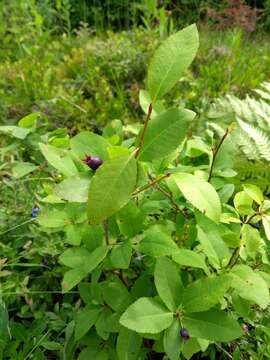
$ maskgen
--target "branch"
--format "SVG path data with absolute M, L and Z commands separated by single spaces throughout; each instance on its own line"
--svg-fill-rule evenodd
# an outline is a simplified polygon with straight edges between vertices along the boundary
M 148 108 L 148 111 L 144 124 L 141 136 L 138 147 L 135 157 L 137 158 L 139 154 L 144 143 L 144 139 L 147 127 L 152 113 L 152 105 L 151 102 Z
M 208 181 L 209 183 L 212 177 L 213 170 L 215 161 L 218 153 L 222 145 L 229 133 L 230 132 L 228 128 L 225 133 L 221 139 L 217 147 L 213 149 L 212 148 L 213 154 L 213 156 L 210 169 L 208 179 Z
M 171 174 L 172 173 L 167 173 L 161 176 L 156 178 L 152 181 L 147 184 L 136 190 L 132 193 L 132 196 L 135 196 L 144 191 L 150 188 L 151 187 L 152 187 L 157 183 L 170 176 Z

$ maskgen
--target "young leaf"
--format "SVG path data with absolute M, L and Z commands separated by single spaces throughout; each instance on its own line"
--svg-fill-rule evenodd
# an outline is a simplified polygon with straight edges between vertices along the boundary
M 95 323 L 96 322 L 101 310 L 100 308 L 85 308 L 78 312 L 78 313 L 76 317 L 75 330 L 75 341 L 77 341 L 84 336 Z
M 221 207 L 220 200 L 216 191 L 213 186 L 204 180 L 198 177 L 191 174 L 185 173 L 177 173 L 172 176 L 180 190 L 184 196 L 194 207 L 198 209 L 215 222 L 219 221 L 221 213 Z
M 160 226 L 154 225 L 145 232 L 145 236 L 142 240 L 139 245 L 139 250 L 143 253 L 152 256 L 163 256 L 170 255 L 174 253 L 179 249 L 177 245 L 168 234 L 164 232 Z
M 165 304 L 171 311 L 175 311 L 178 307 L 181 302 L 181 298 L 183 293 L 183 287 L 180 278 L 180 274 L 175 265 L 172 261 L 165 257 L 157 258 L 154 275 L 155 286 L 160 297 Z
M 172 108 L 163 112 L 150 121 L 146 132 L 143 145 L 138 158 L 143 161 L 151 161 L 155 159 L 159 159 L 164 157 L 168 155 L 174 151 L 182 142 L 185 137 L 189 122 L 193 119 L 195 115 L 192 111 L 183 109 Z
M 170 360 L 179 360 L 180 356 L 182 341 L 180 334 L 180 327 L 178 319 L 175 319 L 169 328 L 166 329 L 164 333 L 163 341 L 164 349 Z
M 229 289 L 231 280 L 229 276 L 218 276 L 220 277 L 204 278 L 200 279 L 190 284 L 185 290 L 183 296 L 183 301 L 182 305 L 184 311 L 189 312 L 198 312 L 205 311 L 209 309 L 221 301 L 226 291 Z
M 116 350 L 118 358 L 118 360 L 137 360 L 140 351 L 142 340 L 141 336 L 140 336 L 135 332 L 128 329 L 124 327 L 121 327 L 117 340 Z
M 110 268 L 125 269 L 127 269 L 129 266 L 132 254 L 132 247 L 131 242 L 130 240 L 126 240 L 123 244 L 115 245 L 112 250 L 108 258 L 108 263 L 105 264 Z
M 128 329 L 143 333 L 158 333 L 169 327 L 173 320 L 173 313 L 169 311 L 158 302 L 152 298 L 145 298 L 147 297 L 139 299 L 127 308 L 127 309 L 121 317 L 120 320 L 120 324 L 128 328 Z
M 195 25 L 191 25 L 171 36 L 157 49 L 150 63 L 148 73 L 148 89 L 153 103 L 160 98 L 174 86 L 182 74 L 189 66 L 195 56 L 198 49 L 199 42 L 198 39 L 198 32 Z
M 236 209 L 239 213 L 241 215 L 250 215 L 254 213 L 254 211 L 252 207 L 253 201 L 253 199 L 249 196 L 247 192 L 243 191 L 241 191 L 236 194 L 234 198 L 234 205 Z
M 106 161 L 104 163 L 97 171 L 90 183 L 88 205 L 88 216 L 90 223 L 94 225 L 98 224 L 119 210 L 129 201 L 136 182 L 137 166 L 133 155 L 126 154 Z
M 54 190 L 56 196 L 57 196 L 61 199 L 68 200 L 66 201 L 73 202 L 83 203 L 87 202 L 88 197 L 89 179 L 85 179 L 76 177 L 72 177 L 64 180 L 58 184 L 56 186 Z M 73 190 L 76 189 L 76 191 Z
M 212 341 L 221 341 L 228 342 L 233 340 L 241 336 L 242 332 L 241 328 L 236 320 L 224 312 L 216 309 L 212 309 L 205 312 L 190 314 L 192 313 L 186 314 L 183 318 L 183 323 L 184 327 L 188 329 L 190 333 L 191 337 L 201 338 Z
M 243 187 L 245 192 L 256 202 L 260 205 L 261 205 L 264 200 L 264 197 L 262 192 L 260 188 L 255 185 L 251 184 L 244 184 Z

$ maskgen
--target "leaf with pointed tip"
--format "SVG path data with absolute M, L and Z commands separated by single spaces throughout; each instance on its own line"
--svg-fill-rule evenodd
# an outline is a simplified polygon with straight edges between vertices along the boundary
M 137 167 L 136 162 L 133 155 L 127 154 L 122 155 L 106 161 L 104 163 L 96 172 L 90 183 L 88 203 L 88 214 L 89 222 L 93 225 L 99 224 L 122 208 L 123 206 L 127 204 L 130 199 L 136 183 Z
M 149 93 L 153 102 L 165 95 L 176 83 L 195 57 L 199 45 L 198 32 L 196 26 L 193 24 L 174 34 L 164 41 L 164 42 L 155 52 L 149 66 L 147 83 Z

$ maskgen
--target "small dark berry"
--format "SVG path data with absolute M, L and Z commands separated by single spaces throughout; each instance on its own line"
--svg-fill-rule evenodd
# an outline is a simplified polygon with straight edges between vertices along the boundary
M 31 213 L 31 217 L 34 218 L 36 218 L 38 214 L 39 210 L 40 209 L 36 206 L 32 207 Z
M 184 340 L 188 340 L 190 337 L 188 330 L 185 328 L 181 328 L 180 331 L 180 335 Z
M 99 157 L 95 156 L 86 156 L 84 160 L 85 164 L 93 170 L 97 170 L 100 165 L 102 165 L 103 162 Z

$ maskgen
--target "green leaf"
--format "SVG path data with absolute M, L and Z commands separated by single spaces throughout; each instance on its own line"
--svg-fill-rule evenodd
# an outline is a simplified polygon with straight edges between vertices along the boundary
M 264 197 L 262 192 L 259 187 L 255 186 L 257 185 L 249 184 L 244 184 L 243 187 L 245 192 L 256 202 L 260 205 L 261 205 L 264 200 Z
M 75 329 L 75 341 L 77 341 L 83 337 L 90 329 L 96 322 L 101 310 L 100 308 L 85 308 L 81 310 L 80 310 L 76 316 Z
M 242 231 L 241 236 L 242 242 L 245 246 L 247 254 L 252 258 L 255 259 L 258 249 L 260 248 L 261 242 L 260 234 L 258 230 L 247 224 L 242 225 Z
M 107 149 L 110 145 L 108 141 L 102 137 L 94 133 L 85 131 L 80 133 L 71 139 L 70 142 L 72 152 L 80 158 L 84 159 L 86 155 L 91 156 L 99 156 L 103 161 L 108 159 L 108 154 Z
M 172 88 L 176 83 L 195 57 L 199 45 L 197 29 L 195 25 L 191 25 L 171 36 L 157 49 L 150 63 L 148 73 L 148 89 L 153 103 L 160 98 Z
M 83 350 L 79 355 L 78 360 L 88 360 L 92 359 L 99 360 L 109 360 L 109 356 L 107 350 L 103 349 L 102 349 L 99 347 L 94 347 L 90 346 Z
M 178 173 L 172 175 L 172 176 L 180 190 L 184 196 L 194 207 L 198 209 L 208 217 L 214 221 L 218 223 L 220 218 L 221 212 L 221 207 L 220 200 L 216 191 L 213 186 L 204 180 L 198 177 L 191 174 L 185 173 Z
M 270 215 L 268 215 L 264 214 L 262 217 L 262 221 L 265 233 L 268 240 L 270 240 Z
M 250 215 L 254 213 L 254 211 L 252 207 L 253 201 L 253 200 L 245 191 L 241 191 L 236 194 L 234 198 L 234 205 L 236 209 L 240 215 Z
M 38 168 L 39 167 L 31 163 L 27 162 L 21 162 L 17 164 L 12 168 L 12 170 L 13 176 L 17 179 L 18 179 L 32 172 Z
M 5 126 L 0 126 L 0 133 L 3 133 L 22 140 L 26 138 L 26 136 L 32 131 L 29 129 L 20 127 L 11 125 L 3 125 Z
M 170 327 L 165 330 L 163 339 L 163 343 L 164 349 L 170 360 L 179 360 L 180 356 L 181 347 L 182 341 L 180 334 L 180 327 L 178 319 L 174 319 L 174 320 Z
M 197 253 L 194 251 L 186 249 L 179 249 L 177 252 L 172 255 L 172 259 L 177 263 L 183 266 L 190 267 L 199 268 L 203 269 L 206 273 L 210 273 L 206 265 L 205 261 L 205 257 L 201 254 Z
M 109 267 L 113 268 L 122 269 L 127 269 L 129 266 L 132 254 L 132 249 L 131 240 L 126 240 L 125 243 L 117 245 L 117 244 L 114 246 L 112 250 L 108 259 L 109 263 Z
M 131 303 L 132 302 L 132 298 L 126 287 L 124 285 L 120 280 L 116 278 L 114 281 L 110 281 L 103 284 L 102 289 L 103 296 L 106 303 L 115 311 L 120 313 L 124 311 Z
M 139 355 L 142 341 L 142 338 L 135 332 L 128 329 L 124 327 L 121 327 L 117 340 L 116 350 L 118 358 L 118 360 L 137 360 Z
M 56 351 L 62 349 L 62 345 L 59 343 L 52 341 L 42 341 L 40 345 L 46 349 L 49 350 Z
M 180 278 L 180 274 L 175 265 L 172 261 L 165 257 L 157 258 L 154 274 L 154 279 L 156 288 L 159 295 L 162 300 L 165 304 L 171 311 L 175 311 L 178 307 L 181 302 L 181 298 L 183 293 L 183 287 Z
M 147 115 L 149 107 L 150 106 L 151 100 L 150 96 L 148 92 L 144 90 L 140 90 L 139 95 L 139 102 L 142 109 Z M 165 108 L 161 101 L 156 101 L 153 107 L 152 112 L 152 116 L 150 117 L 154 117 L 165 110 Z
M 193 355 L 200 351 L 204 351 L 203 352 L 207 349 L 209 343 L 207 340 L 203 339 L 196 338 L 192 338 L 185 342 L 184 343 L 182 349 L 182 353 L 186 360 L 187 359 L 191 359 Z
M 69 218 L 67 213 L 64 211 L 56 210 L 55 208 L 55 210 L 43 212 L 37 217 L 40 226 L 51 228 L 55 228 L 62 227 L 69 224 L 70 222 L 70 218 Z
M 62 287 L 64 293 L 70 290 L 75 286 L 87 275 L 98 266 L 100 262 L 104 259 L 106 255 L 108 250 L 107 246 L 102 245 L 94 250 L 91 254 L 90 252 L 87 258 L 85 257 L 83 262 L 80 266 L 66 272 L 63 279 L 62 283 Z
M 193 313 L 186 314 L 183 318 L 183 323 L 184 327 L 188 329 L 191 337 L 201 338 L 212 341 L 221 341 L 228 342 L 233 340 L 241 336 L 242 332 L 241 328 L 236 320 L 230 316 L 224 311 L 214 309 L 205 312 L 197 313 L 191 314 Z
M 122 208 L 130 199 L 131 195 L 136 183 L 137 167 L 136 162 L 133 155 L 121 155 L 121 156 L 105 161 L 103 165 L 97 170 L 95 175 L 91 181 L 89 190 L 88 209 L 88 217 L 91 224 L 98 224 Z
M 270 301 L 269 292 L 267 284 L 263 278 L 256 272 L 252 270 L 249 266 L 244 265 L 240 265 L 233 268 L 231 272 L 231 285 L 235 290 L 237 294 L 243 298 L 252 302 L 258 305 L 263 309 L 268 306 Z
M 164 232 L 161 226 L 157 225 L 154 225 L 145 232 L 145 236 L 142 240 L 139 245 L 139 251 L 147 255 L 154 256 L 159 257 L 157 256 L 162 256 L 171 255 L 179 249 L 177 245 L 168 234 Z
M 74 287 L 87 275 L 84 270 L 83 268 L 75 268 L 68 271 L 64 274 L 64 277 L 62 283 L 62 290 L 63 292 L 67 292 L 71 290 Z
M 222 300 L 223 297 L 227 290 L 229 289 L 231 280 L 229 276 L 220 276 L 216 277 L 208 278 L 203 278 L 191 283 L 185 290 L 183 296 L 183 301 L 182 305 L 184 311 L 189 312 L 199 312 L 208 310 Z
M 139 299 L 127 308 L 127 309 L 121 317 L 120 320 L 120 324 L 128 328 L 128 329 L 143 333 L 158 333 L 164 330 L 169 327 L 173 320 L 173 313 L 169 311 L 158 302 L 152 298 L 145 298 L 147 297 Z
M 145 134 L 144 141 L 142 148 L 139 155 L 138 159 L 142 161 L 151 161 L 155 159 L 159 159 L 164 157 L 168 155 L 174 151 L 182 142 L 185 137 L 189 122 L 193 119 L 195 115 L 192 111 L 183 109 L 172 108 L 163 112 L 150 121 Z M 141 134 L 139 134 L 139 139 Z
M 40 117 L 40 113 L 38 112 L 33 112 L 35 113 L 31 113 L 25 116 L 21 119 L 20 119 L 18 123 L 19 127 L 26 128 L 30 128 L 30 129 L 36 126 L 36 123 L 39 117 Z
M 0 298 L 0 339 L 4 340 L 7 336 L 8 338 L 9 332 L 8 327 L 9 319 L 8 312 L 5 304 Z M 1 346 L 1 341 L 0 344 Z
M 230 256 L 230 252 L 220 233 L 222 229 L 221 226 L 216 224 L 206 217 L 199 213 L 196 214 L 197 226 L 197 237 L 202 247 L 204 252 L 208 258 L 211 264 L 217 269 L 219 269 L 224 258 Z
M 142 230 L 143 226 L 144 217 L 142 213 L 138 207 L 136 206 L 134 202 L 131 201 L 125 206 L 117 213 L 116 218 L 119 229 L 122 234 L 130 238 L 131 238 L 137 234 Z
M 64 180 L 55 187 L 54 191 L 56 196 L 57 196 L 62 199 L 66 200 L 70 202 L 76 202 L 83 203 L 87 202 L 88 197 L 89 179 L 85 179 L 76 177 L 72 177 Z
M 46 145 L 40 142 L 39 146 L 42 153 L 50 165 L 66 176 L 69 177 L 78 175 L 78 171 L 72 159 L 68 156 L 64 154 L 61 150 L 54 147 L 50 145 Z
M 66 250 L 61 254 L 59 258 L 59 262 L 69 267 L 74 268 L 82 266 L 88 259 L 91 253 L 85 248 L 81 247 L 73 247 Z

